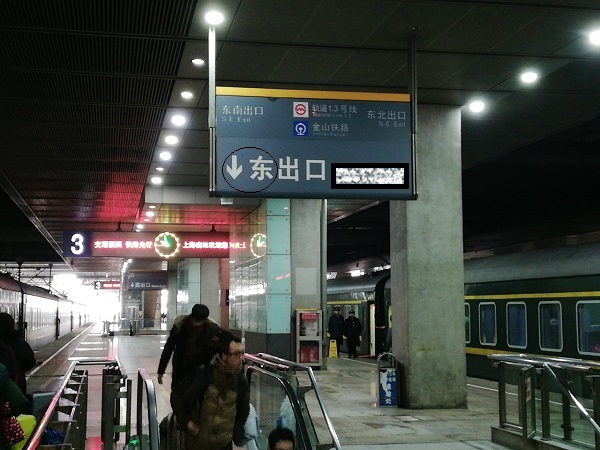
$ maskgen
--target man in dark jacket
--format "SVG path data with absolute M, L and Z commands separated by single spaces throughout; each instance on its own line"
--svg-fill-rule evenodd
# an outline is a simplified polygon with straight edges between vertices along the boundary
M 170 400 L 172 408 L 177 404 L 178 398 L 185 389 L 190 380 L 186 380 L 199 366 L 208 364 L 216 353 L 215 343 L 221 330 L 219 326 L 209 318 L 209 310 L 205 305 L 197 304 L 192 308 L 191 314 L 177 317 L 171 330 L 162 352 L 157 372 L 158 376 L 158 383 L 162 384 L 165 371 L 172 354 L 172 379 Z
M 19 332 L 15 328 L 14 318 L 8 313 L 2 312 L 0 315 L 0 340 L 8 347 L 12 350 L 16 362 L 15 369 L 15 381 L 23 393 L 27 395 L 27 390 L 25 373 L 36 366 L 36 360 L 32 348 L 21 336 Z
M 204 366 L 196 371 L 195 381 L 181 397 L 180 402 L 176 405 L 175 414 L 179 423 L 184 426 L 186 431 L 185 442 L 185 450 L 232 450 L 232 443 L 242 445 L 244 436 L 244 426 L 250 410 L 249 399 L 249 387 L 243 372 L 243 361 L 244 349 L 240 340 L 227 331 L 222 331 L 219 338 L 218 352 L 208 366 Z
M 356 358 L 357 354 L 356 347 L 360 345 L 360 337 L 362 330 L 362 326 L 360 321 L 355 315 L 354 310 L 350 310 L 349 314 L 344 323 L 344 334 L 346 337 L 346 342 L 348 349 L 348 358 Z

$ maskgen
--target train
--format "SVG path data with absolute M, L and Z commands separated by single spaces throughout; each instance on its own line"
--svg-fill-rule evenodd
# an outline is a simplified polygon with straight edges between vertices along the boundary
M 501 353 L 526 354 L 600 361 L 600 242 L 543 249 L 464 260 L 464 286 L 465 344 L 467 375 L 492 380 L 497 379 L 497 370 L 487 356 Z M 385 337 L 391 324 L 392 308 L 390 300 L 389 273 L 379 273 L 373 275 L 329 281 L 327 289 L 327 318 L 334 305 L 341 305 L 344 313 L 353 308 L 364 325 L 360 354 L 375 356 L 385 349 Z
M 42 288 L 19 282 L 7 274 L 0 273 L 0 312 L 5 312 L 11 314 L 15 320 L 16 325 L 21 334 L 27 341 L 34 351 L 52 342 L 89 322 L 89 316 L 85 305 L 60 295 L 56 295 Z

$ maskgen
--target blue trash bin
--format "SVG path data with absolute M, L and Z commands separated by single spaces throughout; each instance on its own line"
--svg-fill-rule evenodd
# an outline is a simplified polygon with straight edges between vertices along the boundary
M 398 389 L 396 369 L 396 360 L 393 354 L 388 352 L 384 352 L 378 356 L 377 361 L 378 388 L 377 393 L 377 407 L 398 407 Z M 384 355 L 387 358 L 383 359 Z

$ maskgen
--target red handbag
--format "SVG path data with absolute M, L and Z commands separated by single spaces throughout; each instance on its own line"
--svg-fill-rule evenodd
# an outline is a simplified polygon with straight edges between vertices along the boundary
M 11 412 L 9 402 L 2 402 L 0 405 L 0 435 L 5 445 L 10 446 L 23 440 L 26 436 L 20 424 L 16 418 Z

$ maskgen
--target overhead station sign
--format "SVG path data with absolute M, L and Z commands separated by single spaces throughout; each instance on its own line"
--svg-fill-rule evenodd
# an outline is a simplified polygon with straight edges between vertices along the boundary
M 405 94 L 384 94 L 357 92 L 336 92 L 216 87 L 216 143 L 214 192 L 217 196 L 230 197 L 336 198 L 401 199 L 410 200 L 415 198 L 414 153 L 411 145 L 410 96 Z
M 158 290 L 167 289 L 168 285 L 168 271 L 132 271 L 129 273 L 128 284 L 128 290 Z
M 229 233 L 217 232 L 181 233 L 163 232 L 159 233 L 139 232 L 87 232 L 71 231 L 64 234 L 63 252 L 65 257 L 83 257 L 87 256 L 96 257 L 149 258 L 228 258 L 230 249 L 243 249 L 247 247 L 246 242 L 230 242 Z

